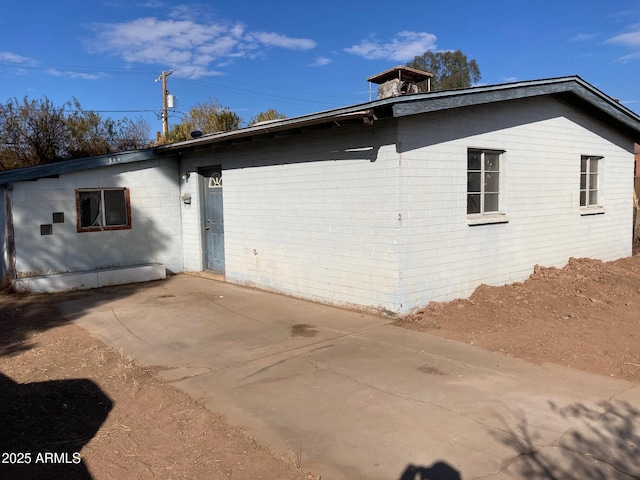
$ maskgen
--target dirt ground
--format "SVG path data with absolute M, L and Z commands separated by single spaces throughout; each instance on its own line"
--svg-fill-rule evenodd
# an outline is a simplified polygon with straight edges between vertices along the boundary
M 38 295 L 0 294 L 0 478 L 28 480 L 59 479 L 214 479 L 262 479 L 309 480 L 318 478 L 305 472 L 295 451 L 280 458 L 236 428 L 229 426 L 221 417 L 199 405 L 185 394 L 159 379 L 153 369 L 138 366 L 120 352 L 115 351 L 73 324 L 66 323 L 53 304 L 73 294 Z
M 533 274 L 524 282 L 498 287 L 481 285 L 469 299 L 443 303 L 431 302 L 426 308 L 398 320 L 397 325 L 467 343 L 539 364 L 552 363 L 640 383 L 640 254 L 628 258 L 606 263 L 596 260 L 572 258 L 563 269 L 535 267 Z
M 317 479 L 313 474 L 305 471 L 295 451 L 280 457 L 255 441 L 156 376 L 156 370 L 139 367 L 120 352 L 114 351 L 75 325 L 66 322 L 56 309 L 54 304 L 76 294 L 23 295 L 0 293 L 0 478 L 43 479 L 148 479 Z M 395 321 L 397 325 L 469 343 L 537 363 L 550 362 L 640 383 L 640 256 L 608 263 L 573 258 L 564 269 L 537 268 L 526 282 L 500 287 L 480 286 L 470 299 L 429 305 L 421 311 Z

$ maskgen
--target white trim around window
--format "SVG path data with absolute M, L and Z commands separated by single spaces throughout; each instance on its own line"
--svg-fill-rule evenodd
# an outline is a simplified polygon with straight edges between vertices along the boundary
M 582 155 L 580 165 L 580 179 L 579 202 L 581 215 L 586 215 L 601 214 L 605 212 L 602 203 L 602 191 L 601 187 L 602 183 L 603 160 L 603 156 L 587 155 Z
M 502 210 L 502 190 L 504 163 L 504 150 L 476 148 L 467 148 L 467 220 L 469 225 L 477 225 L 501 223 L 507 223 L 508 219 Z

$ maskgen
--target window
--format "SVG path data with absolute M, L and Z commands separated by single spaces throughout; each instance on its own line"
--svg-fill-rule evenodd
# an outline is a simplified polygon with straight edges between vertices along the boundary
M 599 184 L 599 164 L 602 157 L 582 155 L 581 160 L 580 189 L 580 207 L 588 207 L 599 206 L 599 194 L 598 190 Z
M 78 232 L 127 229 L 131 228 L 131 219 L 129 195 L 129 190 L 121 188 L 115 188 L 111 189 L 85 189 L 76 191 L 77 217 L 77 228 Z
M 501 156 L 504 151 L 474 149 L 468 149 L 467 199 L 467 214 L 484 214 L 499 213 L 499 208 L 500 178 Z

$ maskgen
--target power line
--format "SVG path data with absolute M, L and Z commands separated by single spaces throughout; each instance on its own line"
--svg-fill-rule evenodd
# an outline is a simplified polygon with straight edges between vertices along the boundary
M 189 85 L 198 85 L 217 92 L 224 92 L 234 94 L 240 94 L 245 97 L 269 99 L 282 104 L 328 108 L 338 107 L 346 104 L 360 102 L 364 100 L 355 96 L 344 96 L 324 94 L 319 98 L 318 93 L 314 92 L 284 88 L 235 80 L 218 79 L 214 82 L 197 79 L 183 78 L 176 76 L 175 81 L 182 82 Z M 51 68 L 65 70 L 61 73 L 100 73 L 129 76 L 155 76 L 154 71 L 146 69 L 135 69 L 111 67 L 102 68 L 74 65 L 42 64 L 32 65 L 19 65 L 0 61 L 0 66 L 11 67 L 18 69 L 42 70 L 44 71 Z M 157 115 L 157 109 L 129 109 L 125 110 L 89 110 L 98 113 L 153 113 Z
M 320 101 L 292 97 L 291 94 L 297 94 L 306 95 L 317 98 L 317 92 L 309 92 L 293 90 L 254 84 L 246 82 L 231 80 L 227 81 L 235 85 L 246 85 L 246 86 L 272 90 L 277 91 L 286 92 L 286 95 L 282 95 L 270 93 L 247 90 L 246 88 L 224 85 L 218 82 L 206 82 L 202 80 L 179 78 L 175 80 L 187 83 L 194 83 L 203 86 L 234 93 L 241 93 L 246 96 L 257 97 L 272 98 L 285 103 L 331 106 L 340 106 L 344 104 L 344 101 L 357 103 L 362 100 L 351 97 L 322 94 L 322 98 L 329 98 L 342 99 L 342 102 Z
M 91 67 L 75 65 L 37 64 L 31 64 L 25 63 L 21 64 L 5 62 L 0 62 L 0 67 L 4 67 L 13 68 L 19 70 L 38 70 L 45 71 L 51 69 L 59 69 L 64 71 L 96 73 L 114 73 L 126 75 L 138 75 L 142 74 L 151 76 L 155 75 L 155 70 L 147 69 L 136 69 L 112 67 Z
M 86 109 L 81 110 L 63 110 L 64 113 L 75 113 L 84 112 L 105 113 L 156 113 L 157 110 L 148 109 L 132 110 L 104 110 Z
M 60 111 L 62 113 L 72 114 L 75 113 L 153 113 L 157 114 L 158 110 L 147 109 L 133 110 L 101 110 L 91 109 L 73 110 L 69 110 L 65 109 Z M 44 112 L 48 110 L 44 109 L 34 109 L 33 111 L 40 112 Z
M 317 95 L 317 92 L 313 92 L 300 90 L 295 90 L 288 88 L 282 88 L 271 86 L 267 86 L 263 84 L 257 84 L 235 80 L 236 79 L 228 80 L 220 79 L 220 82 L 230 83 L 234 85 L 244 85 L 259 88 L 277 91 L 285 92 L 289 95 L 290 94 Z M 189 82 L 197 83 L 210 86 L 219 86 L 219 83 L 213 82 L 206 82 L 201 80 L 180 78 L 178 80 Z M 351 97 L 326 94 L 322 96 L 339 99 L 351 99 Z M 230 86 L 229 88 L 233 89 L 235 88 Z
M 291 94 L 307 95 L 313 97 L 317 96 L 317 92 L 298 90 L 261 85 L 235 80 L 221 80 L 217 82 L 206 82 L 201 80 L 177 77 L 176 80 L 188 83 L 193 83 L 208 87 L 223 89 L 232 92 L 239 92 L 249 96 L 260 97 L 269 97 L 290 103 L 301 103 L 327 105 L 332 103 L 304 99 L 292 99 Z M 154 70 L 146 69 L 136 69 L 112 67 L 92 67 L 77 65 L 43 64 L 39 63 L 35 65 L 0 62 L 0 67 L 8 67 L 17 69 L 40 70 L 45 71 L 48 69 L 58 69 L 73 73 L 77 72 L 90 73 L 110 73 L 127 76 L 132 75 L 157 76 Z M 251 91 L 246 89 L 225 85 L 224 82 L 230 83 L 234 85 L 242 85 L 259 89 L 267 89 L 273 91 L 285 92 L 287 95 L 279 95 L 270 93 L 260 92 L 256 90 Z M 344 96 L 326 94 L 322 97 L 353 101 L 353 98 Z

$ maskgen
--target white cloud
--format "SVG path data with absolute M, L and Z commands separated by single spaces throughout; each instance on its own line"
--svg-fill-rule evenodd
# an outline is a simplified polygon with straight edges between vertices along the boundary
M 390 40 L 385 42 L 381 42 L 374 38 L 362 40 L 359 44 L 353 46 L 345 49 L 346 52 L 371 60 L 378 59 L 384 59 L 396 61 L 407 61 L 411 60 L 416 56 L 422 55 L 426 51 L 435 50 L 436 46 L 436 36 L 430 33 L 420 32 L 402 31 Z
M 262 32 L 255 32 L 249 35 L 265 45 L 272 46 L 295 50 L 307 50 L 315 48 L 317 43 L 312 40 L 301 38 L 293 38 L 284 36 L 276 33 Z
M 596 36 L 592 34 L 578 34 L 571 38 L 571 42 L 580 42 L 587 41 L 592 39 Z
M 607 40 L 605 43 L 618 45 L 629 48 L 633 51 L 617 59 L 616 61 L 624 63 L 640 59 L 640 25 L 635 25 L 636 30 L 615 36 Z
M 606 44 L 607 43 L 619 44 L 620 45 L 632 47 L 636 47 L 640 46 L 640 29 L 639 31 L 631 32 L 619 35 L 607 40 Z
M 46 71 L 50 75 L 58 77 L 67 77 L 75 79 L 91 80 L 95 80 L 109 76 L 105 73 L 101 72 L 95 73 L 77 72 L 71 71 L 61 71 L 53 68 Z
M 208 68 L 213 62 L 224 63 L 231 59 L 241 57 L 252 58 L 257 57 L 260 47 L 275 47 L 296 50 L 307 50 L 315 48 L 316 42 L 310 39 L 288 37 L 279 33 L 267 32 L 247 32 L 243 23 L 207 23 L 186 19 L 163 20 L 153 17 L 141 18 L 129 22 L 108 24 L 100 23 L 92 25 L 96 35 L 85 43 L 91 52 L 117 56 L 130 63 L 139 63 L 169 66 L 175 70 L 177 76 L 195 78 L 220 74 Z
M 4 64 L 6 68 L 6 71 L 12 75 L 27 75 L 29 67 L 34 67 L 38 65 L 38 62 L 32 58 L 26 57 L 10 52 L 2 51 L 4 52 L 0 52 L 0 64 Z
M 163 8 L 165 3 L 161 0 L 149 0 L 138 5 L 141 7 L 146 8 Z
M 333 60 L 329 58 L 323 56 L 319 56 L 310 66 L 315 67 L 325 66 L 331 63 L 332 63 Z
M 637 17 L 638 13 L 637 10 L 628 9 L 626 10 L 622 10 L 613 12 L 606 15 L 606 17 L 614 20 L 618 20 L 625 21 L 629 18 L 633 18 Z
M 19 65 L 36 65 L 37 63 L 36 61 L 28 57 L 25 57 L 20 55 L 4 51 L 6 52 L 0 52 L 0 62 L 9 63 Z
M 625 63 L 633 61 L 638 60 L 640 59 L 640 52 L 636 52 L 638 53 L 633 53 L 626 55 L 623 56 L 616 59 L 616 62 Z

